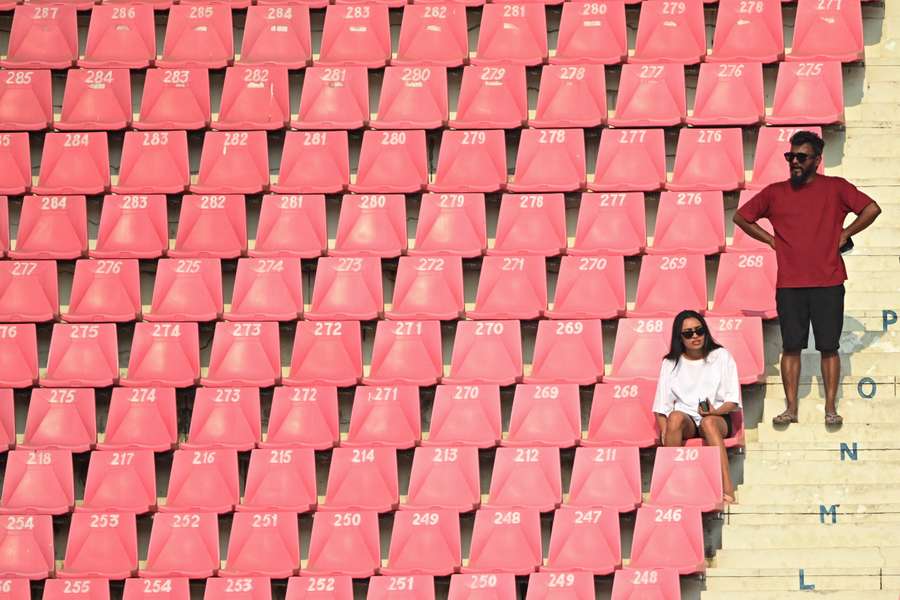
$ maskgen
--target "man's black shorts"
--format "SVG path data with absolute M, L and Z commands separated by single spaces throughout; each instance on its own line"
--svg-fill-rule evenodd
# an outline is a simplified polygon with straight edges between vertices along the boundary
M 821 352 L 837 352 L 843 324 L 845 287 L 841 285 L 827 287 L 793 288 L 778 288 L 775 294 L 784 351 L 796 352 L 807 348 L 810 323 L 813 329 L 816 349 Z

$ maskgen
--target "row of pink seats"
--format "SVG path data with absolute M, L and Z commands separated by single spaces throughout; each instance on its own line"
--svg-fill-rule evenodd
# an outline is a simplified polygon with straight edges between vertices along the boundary
M 712 49 L 708 59 L 703 0 L 681 0 L 673 5 L 660 0 L 642 2 L 634 52 L 628 53 L 624 2 L 614 0 L 564 3 L 559 28 L 559 41 L 554 53 L 549 52 L 545 8 L 540 4 L 487 4 L 483 6 L 476 50 L 470 56 L 465 8 L 462 3 L 409 5 L 403 0 L 383 0 L 364 5 L 351 1 L 327 7 L 320 49 L 315 61 L 317 65 L 380 67 L 389 64 L 524 64 L 587 62 L 600 64 L 669 62 L 694 65 L 702 60 L 773 62 L 785 56 L 781 6 L 776 0 L 747 5 L 738 0 L 720 1 Z M 152 4 L 92 6 L 89 0 L 79 7 L 93 9 L 84 56 L 79 56 L 76 16 L 77 2 L 49 6 L 15 6 L 7 56 L 0 65 L 13 68 L 64 68 L 72 66 L 144 68 L 152 64 L 169 67 L 223 67 L 235 61 L 231 8 L 249 6 L 248 0 L 220 4 L 174 5 L 169 8 L 162 54 L 158 57 Z M 858 61 L 865 55 L 860 1 L 829 2 L 799 0 L 791 50 L 786 59 L 801 61 Z M 309 64 L 313 58 L 308 5 L 287 3 L 268 4 L 249 7 L 239 61 L 250 64 L 273 63 L 296 69 Z M 392 53 L 388 6 L 404 8 L 396 59 Z

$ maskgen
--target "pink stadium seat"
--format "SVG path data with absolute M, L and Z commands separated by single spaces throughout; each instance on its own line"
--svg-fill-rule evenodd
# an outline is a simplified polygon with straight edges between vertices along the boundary
M 245 492 L 238 510 L 272 510 L 296 512 L 307 512 L 317 505 L 315 457 L 312 448 L 286 448 L 284 449 L 260 449 L 252 450 L 247 475 Z
M 220 260 L 213 258 L 193 258 L 191 259 L 160 259 L 157 263 L 157 267 L 150 312 L 144 314 L 144 319 L 152 321 L 207 321 L 214 320 L 221 316 L 223 309 L 221 267 Z
M 624 260 L 622 256 L 597 255 L 589 256 L 562 256 L 554 299 L 549 310 L 544 311 L 544 316 L 554 319 L 609 319 L 624 316 L 626 305 Z
M 380 566 L 380 545 L 378 521 L 378 513 L 374 511 L 342 512 L 321 511 L 314 513 L 307 565 L 302 571 L 308 575 L 348 575 L 354 577 L 368 577 L 374 574 Z
M 136 131 L 125 132 L 121 163 L 117 183 L 111 187 L 114 192 L 126 194 L 168 193 L 179 193 L 185 191 L 190 183 L 187 134 L 183 131 L 140 132 Z
M 183 512 L 167 513 L 161 512 L 154 515 L 150 538 L 146 564 L 140 571 L 141 577 L 169 577 L 202 578 L 212 576 L 219 567 L 219 531 L 216 513 L 199 513 Z
M 631 512 L 642 502 L 640 460 L 638 447 L 632 446 L 608 448 L 578 448 L 575 452 L 566 506 L 583 508 L 604 507 L 621 512 Z
M 45 583 L 42 600 L 110 600 L 109 583 L 107 579 L 60 579 L 52 579 Z
M 791 51 L 785 58 L 789 61 L 833 61 L 850 62 L 863 60 L 865 52 L 864 45 L 862 11 L 860 2 L 818 2 L 814 0 L 798 0 Z
M 693 507 L 705 512 L 722 509 L 722 472 L 719 448 L 703 446 L 701 447 L 660 447 L 656 449 L 649 499 L 651 503 L 661 506 L 678 506 Z
M 504 194 L 501 200 L 495 239 L 493 246 L 489 248 L 488 254 L 519 256 L 525 255 L 554 256 L 565 252 L 567 242 L 565 208 L 565 199 L 563 193 L 549 193 L 547 194 Z M 537 161 L 543 163 L 543 157 L 539 157 Z M 527 130 L 536 132 L 540 130 Z
M 584 131 L 580 129 L 523 129 L 521 134 L 516 163 L 515 175 L 507 187 L 511 192 L 559 192 L 579 190 L 586 187 L 585 155 L 584 148 Z
M 324 195 L 274 195 L 264 195 L 259 213 L 255 242 L 250 245 L 249 256 L 261 258 L 314 258 L 324 254 L 327 244 L 325 201 Z
M 8 131 L 37 131 L 49 128 L 53 120 L 53 112 L 50 70 L 6 70 L 0 81 L 0 127 Z
M 822 136 L 822 127 L 816 126 L 812 127 L 760 127 L 755 151 L 752 181 L 747 184 L 748 188 L 758 190 L 772 183 L 787 180 L 789 176 L 789 168 L 782 154 L 790 149 L 790 138 L 797 132 L 802 130 L 814 132 L 818 135 Z M 818 173 L 824 173 L 824 160 L 819 165 Z
M 349 190 L 360 193 L 410 193 L 422 190 L 428 185 L 428 174 L 426 138 L 423 129 L 412 131 L 364 131 L 355 183 L 351 183 Z
M 250 451 L 261 439 L 261 419 L 259 388 L 197 388 L 194 396 L 190 426 L 186 441 L 180 445 L 183 449 L 232 448 L 241 451 Z
M 362 376 L 361 328 L 359 322 L 345 321 L 299 321 L 297 327 L 293 346 L 289 376 L 284 378 L 284 385 L 313 385 L 350 386 L 356 384 Z
M 76 18 L 76 7 L 72 4 L 15 6 L 6 57 L 0 63 L 4 68 L 65 69 L 73 65 L 78 57 L 78 36 Z
M 490 384 L 509 385 L 522 378 L 522 350 L 519 321 L 508 320 L 504 321 L 458 321 L 452 355 L 449 376 L 443 378 L 444 383 L 457 384 Z
M 9 577 L 9 589 L 3 595 L 11 600 L 31 600 L 30 579 L 47 579 L 55 569 L 52 519 L 51 515 L 8 516 L 0 526 L 0 573 L 4 577 Z
M 10 248 L 9 229 L 9 220 L 8 197 L 4 195 L 0 195 L 0 257 L 7 257 Z M 28 152 L 27 143 L 28 134 L 24 133 L 15 133 L 13 134 L 0 134 L 0 147 L 5 142 L 10 143 L 14 143 L 27 153 Z M 18 166 L 0 163 L 0 170 L 5 166 L 15 170 Z M 25 136 L 25 144 L 23 149 L 18 142 L 22 140 L 21 136 Z M 3 161 L 3 152 L 0 150 L 0 161 Z M 8 182 L 13 185 L 11 178 Z M 13 174 L 13 178 L 17 177 L 17 174 Z M 0 181 L 0 187 L 4 183 Z M 18 154 L 19 150 L 14 151 Z
M 95 247 L 89 251 L 90 257 L 119 259 L 136 258 L 159 258 L 168 247 L 168 221 L 165 195 L 132 195 L 106 195 L 103 200 L 96 243 Z
M 765 113 L 765 108 L 762 64 L 749 62 L 747 63 L 702 63 L 700 68 L 693 110 L 687 118 L 687 123 L 696 126 L 717 126 L 754 125 L 763 121 Z
M 107 419 L 105 434 L 98 448 L 108 450 L 151 450 L 157 452 L 167 451 L 174 447 L 177 441 L 176 409 L 175 392 L 174 388 L 159 387 L 161 388 L 113 388 Z
M 285 128 L 291 118 L 288 85 L 288 75 L 287 68 L 273 65 L 256 66 L 243 64 L 227 68 L 222 91 L 220 110 L 212 125 L 218 130 L 272 130 Z
M 659 373 L 659 365 L 663 356 L 667 353 L 670 344 L 672 323 L 670 319 L 652 319 L 631 318 L 619 320 L 613 357 L 611 373 L 612 378 L 618 381 L 636 378 L 657 380 Z
M 338 444 L 339 436 L 337 390 L 335 386 L 317 386 L 313 387 L 275 387 L 265 442 L 260 446 L 279 448 L 309 448 L 319 450 L 326 450 Z
M 648 568 L 674 568 L 681 574 L 702 573 L 705 569 L 703 534 L 700 509 L 690 507 L 680 507 L 644 505 L 637 512 L 629 567 L 641 569 Z
M 396 577 L 392 576 L 378 576 L 370 578 L 367 590 L 366 600 L 386 600 L 390 599 L 401 600 L 435 600 L 435 593 L 434 576 L 417 574 Z
M 239 504 L 238 469 L 237 451 L 233 449 L 213 449 L 193 450 L 178 450 L 174 452 L 165 506 L 159 508 L 168 512 L 182 513 L 191 511 L 224 513 L 233 511 L 235 505 Z
M 47 514 L 58 515 L 71 512 L 74 505 L 74 480 L 71 450 L 13 450 L 8 452 L 0 506 L 0 513 L 7 515 L 28 514 Z
M 271 188 L 274 192 L 311 194 L 334 193 L 343 191 L 349 186 L 350 178 L 348 135 L 347 131 L 310 132 L 306 131 L 300 132 L 290 131 L 286 134 L 278 178 Z M 299 208 L 291 206 L 289 201 L 289 208 Z
M 490 507 L 520 507 L 543 512 L 551 511 L 561 503 L 562 494 L 559 447 L 521 447 L 509 448 L 497 448 L 491 478 L 490 489 L 487 502 Z M 475 546 L 473 542 L 472 555 Z
M 537 509 L 511 508 L 484 508 L 476 512 L 468 563 L 463 569 L 463 573 L 511 573 L 517 575 L 523 575 L 535 571 L 542 561 L 540 515 Z
M 95 451 L 91 452 L 84 492 L 83 509 L 90 511 L 110 511 L 143 514 L 155 509 L 157 504 L 155 468 L 153 451 L 149 450 L 111 451 Z
M 121 385 L 129 387 L 151 387 L 155 386 L 176 387 L 185 387 L 196 385 L 200 376 L 199 341 L 198 324 L 193 322 L 175 323 L 142 322 L 135 325 L 128 365 L 127 376 L 121 379 Z
M 473 446 L 416 447 L 410 473 L 409 488 L 406 503 L 400 508 L 414 510 L 445 509 L 467 512 L 479 507 L 481 500 L 479 478 L 479 468 L 478 449 Z
M 204 591 L 203 600 L 271 600 L 271 585 L 268 577 L 243 577 L 239 578 L 225 577 L 216 577 L 208 580 Z
M 708 129 L 682 128 L 679 133 L 672 181 L 665 186 L 670 190 L 677 191 L 734 190 L 744 186 L 744 157 L 741 128 Z
M 765 253 L 769 254 L 775 251 L 767 245 L 752 238 L 740 229 L 735 227 L 732 243 L 727 248 L 727 252 L 742 253 Z M 755 190 L 745 190 L 741 191 L 738 203 L 738 209 L 740 208 L 756 195 L 759 192 Z M 757 223 L 767 231 L 773 234 L 773 229 L 771 224 L 768 219 L 760 219 Z
M 131 83 L 128 69 L 117 68 L 104 70 L 92 69 L 70 69 L 67 74 L 61 117 L 55 124 L 56 128 L 62 130 L 112 130 L 123 129 L 130 124 L 132 117 Z
M 107 387 L 115 384 L 119 377 L 117 336 L 115 324 L 111 323 L 97 324 L 54 324 L 48 353 L 46 373 L 40 378 L 40 385 L 47 387 Z
M 640 130 L 616 130 L 606 129 L 601 132 L 600 144 L 594 172 L 594 181 L 587 186 L 594 191 L 617 191 L 621 192 L 642 191 L 652 191 L 661 189 L 666 184 L 666 160 L 664 130 L 660 129 Z
M 494 192 L 505 188 L 507 178 L 505 137 L 503 130 L 473 131 L 443 130 L 439 156 L 434 181 L 428 186 L 429 190 L 437 192 Z
M 380 259 L 376 257 L 322 257 L 318 262 L 310 308 L 306 313 L 306 318 L 312 320 L 369 320 L 377 318 L 379 314 L 383 313 L 384 307 Z
M 409 385 L 397 385 L 393 386 L 356 386 L 347 437 L 340 445 L 347 447 L 385 446 L 404 449 L 411 448 L 421 440 L 421 424 L 419 390 L 417 386 Z
M 502 443 L 507 446 L 522 446 L 526 447 L 545 446 L 568 448 L 576 445 L 581 436 L 581 422 L 579 390 L 577 385 L 565 383 L 560 385 L 516 385 L 508 433 Z
M 451 576 L 448 600 L 515 600 L 517 596 L 515 575 L 511 573 L 492 573 L 474 575 L 464 574 L 458 574 Z
M 468 36 L 465 6 L 450 4 L 435 7 L 421 4 L 409 4 L 404 6 L 396 58 L 392 59 L 391 64 L 412 66 L 431 65 L 450 67 L 460 67 L 468 58 Z
M 304 576 L 300 577 L 292 577 L 288 579 L 286 595 L 286 600 L 353 600 L 353 579 L 348 576 L 328 576 L 316 577 Z
M 7 323 L 14 322 L 38 322 L 54 320 L 60 314 L 56 262 L 42 260 L 29 262 L 7 261 L 0 262 L 0 320 Z M 3 339 L 10 339 L 16 336 L 11 330 Z
M 22 449 L 64 449 L 76 452 L 85 452 L 90 450 L 97 440 L 96 409 L 93 389 L 59 389 L 33 388 L 30 396 L 23 440 L 18 446 Z
M 19 195 L 23 194 L 31 188 L 31 162 L 29 137 L 26 132 L 0 134 L 0 194 Z M 7 220 L 0 235 L 5 235 L 4 241 L 4 250 L 8 250 L 8 210 L 3 210 Z M 3 101 L 0 95 L 0 112 L 1 114 Z M 2 84 L 0 84 L 0 94 L 2 94 Z M 1 121 L 0 127 L 6 128 Z
M 404 575 L 421 574 L 447 576 L 458 570 L 461 565 L 461 544 L 459 514 L 456 510 L 442 509 L 434 509 L 426 511 L 403 510 L 395 512 L 387 566 L 381 569 L 381 573 L 385 575 L 400 574 Z
M 822 125 L 842 123 L 844 119 L 844 107 L 842 67 L 840 62 L 786 62 L 779 65 L 774 98 L 771 114 L 766 118 L 766 123 L 772 125 Z
M 123 595 L 123 600 L 189 600 L 190 595 L 189 578 L 167 578 L 163 579 L 149 578 L 130 578 L 125 580 Z
M 106 4 L 91 8 L 91 17 L 84 56 L 78 61 L 79 66 L 89 68 L 120 68 L 145 69 L 156 60 L 156 41 L 153 6 L 149 4 L 118 6 Z M 129 104 L 128 111 L 130 120 L 131 109 Z
M 496 256 L 486 256 L 483 261 L 477 289 L 474 310 L 467 310 L 467 316 L 472 319 L 536 319 L 547 307 L 547 290 L 545 260 L 542 256 L 520 256 L 516 257 Z
M 75 263 L 75 270 L 68 310 L 63 317 L 67 322 L 128 322 L 140 317 L 141 312 L 140 283 L 139 265 L 137 260 L 80 260 Z
M 74 259 L 85 255 L 87 251 L 87 231 L 86 198 L 82 196 L 53 196 L 45 197 L 28 195 L 23 198 L 19 221 L 18 233 L 13 250 L 8 253 L 12 259 Z M 31 268 L 26 268 L 26 272 L 19 275 L 31 275 Z
M 518 65 L 535 66 L 547 61 L 548 54 L 547 29 L 545 9 L 542 5 L 516 4 L 487 4 L 483 7 L 476 52 L 471 60 L 474 65 Z
M 231 7 L 227 3 L 195 4 L 174 5 L 169 9 L 162 57 L 156 61 L 157 66 L 182 69 L 186 67 L 223 68 L 234 60 L 234 48 Z
M 488 448 L 498 445 L 501 438 L 501 414 L 499 385 L 439 385 L 436 389 L 430 420 L 430 430 L 422 445 L 439 446 L 476 446 L 480 448 Z
M 754 251 L 750 249 L 746 252 L 733 252 L 720 256 L 714 296 L 714 313 L 718 315 L 735 315 L 758 316 L 770 320 L 778 315 L 775 303 L 775 288 L 777 272 L 777 266 L 773 252 Z
M 563 2 L 556 51 L 550 57 L 551 64 L 571 64 L 575 65 L 596 64 L 616 64 L 624 62 L 628 54 L 626 30 L 625 3 L 614 0 L 588 2 Z
M 191 189 L 194 193 L 209 194 L 245 194 L 258 193 L 269 187 L 269 173 L 267 139 L 264 131 L 244 131 L 238 132 L 208 131 L 205 135 L 201 154 L 199 172 L 196 182 L 192 184 Z
M 386 318 L 396 320 L 456 320 L 464 313 L 464 294 L 462 261 L 461 257 L 421 256 L 403 256 L 399 258 L 391 309 L 386 311 Z
M 367 69 L 362 66 L 330 67 L 314 66 L 305 70 L 298 115 L 290 124 L 297 129 L 358 129 L 369 121 L 369 90 Z M 320 138 L 305 134 L 304 140 L 315 140 Z M 352 10 L 352 7 L 339 7 L 344 10 Z
M 611 600 L 631 600 L 642 597 L 658 598 L 660 600 L 679 600 L 681 596 L 681 591 L 678 571 L 670 568 L 646 569 L 626 568 L 616 571 L 613 583 Z
M 529 119 L 530 126 L 544 128 L 575 127 L 598 127 L 606 121 L 607 113 L 606 86 L 603 65 L 566 66 L 562 65 L 548 65 L 543 67 L 535 116 Z
M 300 566 L 300 546 L 297 514 L 293 512 L 255 512 L 246 511 L 234 513 L 227 552 L 226 565 L 220 572 L 219 576 L 260 576 L 281 578 L 293 575 Z
M 427 321 L 379 321 L 377 324 L 369 373 L 364 380 L 368 385 L 411 385 L 426 386 L 435 385 L 442 375 L 443 366 L 440 322 L 435 320 Z
M 770 63 L 779 61 L 784 56 L 784 41 L 781 5 L 777 2 L 764 2 L 751 5 L 741 4 L 741 0 L 720 0 L 712 48 L 708 60 L 715 62 L 724 62 L 737 61 Z
M 656 388 L 656 380 L 630 379 L 622 379 L 618 382 L 595 385 L 587 436 L 582 445 L 605 446 L 624 446 L 647 447 L 653 446 L 659 440 L 659 433 L 654 416 L 651 410 Z M 647 365 L 647 372 L 653 369 L 653 365 Z
M 428 256 L 443 255 L 454 255 L 470 258 L 482 255 L 487 248 L 486 213 L 484 194 L 423 194 L 421 198 L 414 245 L 409 251 L 410 255 Z
M 133 124 L 134 128 L 156 130 L 201 129 L 207 126 L 211 119 L 209 75 L 206 68 L 190 67 L 167 69 L 147 69 L 146 74 L 139 117 Z
M 554 573 L 550 572 L 533 573 L 529 574 L 528 587 L 525 600 L 548 600 L 552 599 L 565 600 L 590 600 L 595 597 L 593 574 L 589 573 L 575 571 L 577 572 Z
M 174 246 L 167 254 L 173 258 L 236 258 L 247 252 L 246 206 L 244 196 L 236 194 L 226 195 L 188 195 L 181 198 L 177 232 Z
M 15 447 L 16 443 L 15 409 L 12 389 L 2 389 L 0 392 L 0 451 L 4 451 Z
M 541 570 L 555 572 L 588 572 L 597 575 L 608 575 L 621 566 L 622 558 L 618 511 L 604 507 L 579 508 L 564 506 L 554 512 L 548 557 Z
M 329 468 L 327 487 L 323 504 L 319 509 L 328 510 L 348 510 L 353 509 L 370 511 L 387 512 L 396 508 L 399 502 L 399 491 L 396 450 L 392 448 L 354 448 L 340 447 L 333 450 Z
M 273 64 L 277 66 L 292 69 L 300 69 L 309 64 L 312 55 L 309 7 L 296 2 L 274 2 L 265 6 L 252 5 L 248 7 L 239 62 L 243 64 Z
M 707 300 L 705 262 L 703 255 L 647 255 L 642 260 L 634 309 L 628 311 L 630 316 L 639 317 L 673 316 L 682 310 L 689 309 L 705 311 L 707 307 Z
M 634 255 L 643 252 L 647 244 L 644 194 L 640 192 L 606 193 L 582 194 L 575 235 L 574 245 L 568 249 L 568 254 L 576 256 L 595 257 L 606 255 Z M 602 263 L 579 263 L 579 270 L 582 264 L 588 271 L 592 265 L 596 270 Z
M 299 258 L 284 257 L 286 258 L 250 258 L 238 260 L 230 309 L 224 314 L 225 320 L 238 321 L 290 321 L 299 319 L 303 311 L 301 262 Z
M 648 253 L 657 254 L 701 254 L 708 255 L 717 254 L 723 250 L 725 245 L 724 203 L 722 191 L 691 191 L 689 192 L 663 192 L 660 197 L 652 247 L 647 249 Z M 735 130 L 740 137 L 740 130 Z
M 738 375 L 742 384 L 751 384 L 761 382 L 765 369 L 765 365 L 761 317 L 752 316 L 742 317 L 718 317 L 710 317 L 710 332 L 716 340 L 729 350 L 737 363 Z
M 506 65 L 504 66 L 468 66 L 464 68 L 455 117 L 451 118 L 450 126 L 456 129 L 511 129 L 520 127 L 527 121 L 528 111 L 525 66 L 521 65 Z M 532 7 L 532 12 L 537 11 L 538 7 Z
M 112 513 L 76 512 L 71 517 L 71 522 L 63 565 L 60 575 L 66 577 L 100 577 L 114 579 L 122 579 L 134 575 L 137 569 L 138 555 L 136 519 L 133 513 Z
M 106 132 L 89 132 L 87 133 L 47 133 L 44 139 L 38 182 L 32 189 L 35 194 L 50 195 L 73 194 L 98 194 L 108 189 L 110 184 L 110 174 Z
M 638 64 L 630 63 L 622 66 L 614 117 L 609 117 L 609 124 L 615 127 L 665 127 L 678 125 L 686 119 L 686 101 L 684 71 L 683 64 Z M 651 0 L 661 6 L 665 0 Z
M 215 328 L 207 375 L 201 379 L 201 384 L 207 386 L 229 387 L 234 386 L 263 387 L 275 385 L 281 378 L 281 367 L 278 322 L 218 322 Z
M 531 371 L 524 379 L 530 383 L 573 383 L 583 385 L 588 385 L 602 380 L 604 370 L 602 321 L 598 319 L 590 320 L 573 320 L 539 321 Z
M 706 36 L 703 0 L 683 0 L 675 4 L 667 3 L 663 0 L 648 0 L 641 3 L 641 7 L 634 54 L 628 60 L 633 63 L 664 63 L 697 64 L 706 56 Z
M 370 5 L 341 5 L 327 6 L 326 11 L 320 53 L 316 63 L 321 66 L 357 66 L 376 68 L 384 66 L 391 59 L 391 40 L 389 22 L 388 6 L 384 4 Z
M 405 196 L 403 194 L 355 195 L 347 194 L 341 199 L 340 212 L 334 247 L 328 254 L 332 256 L 376 256 L 388 258 L 396 257 L 406 250 L 407 242 L 407 225 Z
M 412 67 L 390 66 L 385 69 L 381 87 L 377 115 L 370 123 L 371 127 L 381 129 L 432 129 L 439 128 L 448 121 L 448 95 L 446 66 L 422 66 Z

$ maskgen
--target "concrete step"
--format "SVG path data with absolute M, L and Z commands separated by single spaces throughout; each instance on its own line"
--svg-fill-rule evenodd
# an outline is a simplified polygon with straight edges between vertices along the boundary
M 855 274 L 877 272 L 883 274 L 890 272 L 900 272 L 900 260 L 897 255 L 891 255 L 887 254 L 879 255 L 868 255 L 855 252 L 843 258 L 851 280 Z
M 743 591 L 738 598 L 742 600 L 809 600 L 813 598 L 821 598 L 831 600 L 897 600 L 897 591 L 877 590 L 866 590 L 863 597 L 860 593 L 862 591 L 854 588 L 853 581 L 849 581 L 847 586 L 841 591 L 829 591 L 823 592 L 806 590 L 800 591 L 759 591 L 757 587 L 752 591 Z M 701 595 L 701 600 L 735 600 L 734 591 L 703 591 Z M 854 590 L 849 592 L 848 587 Z
M 843 417 L 845 424 L 857 423 L 861 424 L 890 423 L 900 424 L 900 413 L 897 409 L 900 399 L 895 396 L 885 396 L 879 395 L 871 399 L 848 397 L 839 397 L 838 404 L 838 410 Z M 801 424 L 806 423 L 822 423 L 824 419 L 824 412 L 825 403 L 823 398 L 807 397 L 801 396 L 798 409 L 798 416 Z M 785 409 L 785 400 L 780 397 L 767 397 L 764 401 L 763 421 L 768 422 Z
M 722 549 L 750 549 L 815 548 L 819 549 L 834 548 L 880 547 L 898 543 L 900 539 L 900 525 L 884 523 L 850 524 L 832 524 L 828 521 L 823 525 L 763 525 L 759 524 L 749 525 L 730 524 L 722 529 Z
M 711 568 L 706 571 L 706 592 L 741 592 L 738 598 L 743 598 L 746 591 L 752 589 L 754 593 L 797 592 L 800 582 L 799 571 L 795 569 L 716 568 Z M 882 569 L 837 569 L 804 569 L 804 585 L 815 585 L 815 590 L 819 595 L 823 592 L 838 592 L 850 589 L 858 591 L 882 591 Z M 803 590 L 809 596 L 812 590 Z M 703 599 L 708 596 L 704 592 Z
M 796 485 L 783 483 L 777 484 L 758 484 L 749 482 L 737 487 L 737 501 L 742 504 L 794 504 L 813 505 L 854 504 L 900 504 L 900 486 L 884 484 L 846 485 L 837 482 L 827 485 L 818 484 Z M 900 545 L 900 539 L 896 542 Z
M 841 348 L 841 366 L 842 372 L 857 379 L 861 377 L 879 375 L 894 376 L 900 369 L 900 353 L 890 352 L 881 352 L 877 351 L 848 354 Z M 815 352 L 806 352 L 802 354 L 801 372 L 820 371 L 820 355 Z M 780 362 L 773 362 L 768 365 L 765 375 L 775 375 L 780 373 Z
M 861 504 L 842 504 L 835 507 L 833 517 L 830 512 L 831 506 L 825 507 L 826 514 L 822 515 L 822 506 L 817 504 L 803 505 L 733 504 L 728 506 L 725 516 L 726 525 L 753 525 L 757 524 L 780 525 L 787 527 L 795 525 L 820 525 L 824 523 L 861 524 L 883 523 L 900 524 L 900 505 L 883 504 L 879 505 Z
M 879 320 L 878 331 L 845 328 L 840 337 L 840 350 L 845 353 L 889 353 L 900 352 L 900 325 L 895 327 L 889 326 L 888 331 L 882 331 L 882 325 Z M 782 348 L 782 341 L 780 330 L 777 326 L 764 328 L 765 351 L 777 361 Z M 818 359 L 820 354 L 814 351 L 814 336 L 810 336 L 809 349 L 804 353 Z M 854 324 L 845 319 L 845 326 Z
M 887 546 L 877 547 L 873 545 L 869 547 L 837 548 L 810 548 L 807 552 L 791 548 L 777 548 L 761 550 L 739 549 L 722 549 L 717 553 L 712 566 L 716 568 L 724 567 L 737 568 L 744 568 L 750 565 L 758 569 L 776 568 L 780 569 L 845 568 L 849 569 L 864 568 L 896 567 L 900 562 L 900 546 Z M 860 600 L 859 593 L 852 600 Z M 741 600 L 750 596 L 741 595 Z M 895 592 L 892 600 L 897 600 Z
M 801 399 L 806 398 L 825 399 L 824 386 L 818 369 L 811 372 L 807 371 L 801 375 L 798 393 Z M 872 385 L 867 383 L 861 386 L 859 377 L 845 375 L 839 380 L 838 397 L 861 397 L 860 390 L 867 395 L 873 393 Z M 896 396 L 896 378 L 892 375 L 880 375 L 869 377 L 875 383 L 874 398 Z M 765 397 L 784 398 L 783 386 L 780 376 L 768 376 L 765 380 Z
M 791 458 L 785 458 L 778 460 L 749 453 L 744 462 L 744 481 L 753 484 L 776 484 L 786 482 L 799 485 L 814 484 L 827 484 L 838 481 L 847 485 L 866 484 L 875 484 L 900 481 L 900 461 L 890 462 L 862 462 L 846 460 L 841 461 L 835 453 L 831 460 L 799 462 Z
M 841 447 L 841 442 L 818 443 L 812 442 L 758 442 L 754 440 L 747 443 L 745 453 L 749 455 L 754 453 L 777 459 L 784 457 L 789 457 L 793 460 L 825 460 L 840 459 Z M 870 443 L 862 441 L 853 446 L 854 442 L 846 443 L 847 448 L 856 451 L 856 458 L 859 462 L 874 461 L 893 461 L 900 460 L 900 444 L 895 444 L 890 448 L 879 447 L 878 443 Z M 756 433 L 756 430 L 748 430 L 747 433 Z M 850 460 L 851 456 L 844 459 Z
M 850 310 L 877 310 L 895 308 L 897 300 L 896 293 L 883 290 L 888 285 L 884 285 L 878 290 L 863 290 L 860 292 L 855 292 L 852 286 L 848 288 L 845 298 L 845 309 Z M 893 281 L 894 276 L 892 275 L 887 277 Z
M 797 423 L 776 428 L 769 422 L 764 421 L 758 425 L 758 440 L 762 442 L 770 441 L 777 442 L 784 442 L 817 441 L 822 442 L 833 441 L 836 448 L 840 443 L 850 443 L 864 441 L 870 445 L 883 441 L 889 443 L 899 443 L 897 426 L 893 424 L 875 423 L 846 423 L 840 427 L 827 427 L 822 423 Z

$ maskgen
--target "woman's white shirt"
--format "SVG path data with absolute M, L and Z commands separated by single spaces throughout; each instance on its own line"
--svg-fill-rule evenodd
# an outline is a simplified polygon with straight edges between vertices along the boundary
M 708 400 L 712 408 L 716 409 L 730 401 L 741 407 L 741 392 L 736 363 L 726 348 L 719 348 L 712 351 L 705 359 L 691 360 L 683 356 L 678 362 L 667 359 L 662 361 L 652 412 L 667 416 L 674 411 L 682 412 L 692 417 L 698 426 L 701 419 L 698 408 L 701 401 Z

